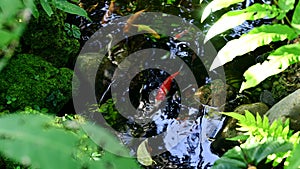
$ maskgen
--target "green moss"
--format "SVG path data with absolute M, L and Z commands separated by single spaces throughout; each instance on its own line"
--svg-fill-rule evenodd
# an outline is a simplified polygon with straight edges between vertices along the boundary
M 39 18 L 32 18 L 29 23 L 25 32 L 22 37 L 22 49 L 23 53 L 29 53 L 37 55 L 43 58 L 54 65 L 56 67 L 64 67 L 67 65 L 68 61 L 72 61 L 77 55 L 80 49 L 80 44 L 75 38 L 68 36 L 65 30 L 65 25 L 66 13 L 58 10 L 54 10 L 54 14 L 50 17 L 43 11 L 39 5 L 38 6 L 40 15 Z
M 2 110 L 14 111 L 19 109 L 23 109 L 27 106 L 42 108 L 47 108 L 50 113 L 57 113 L 61 109 L 64 104 L 66 104 L 71 97 L 71 91 L 72 71 L 66 68 L 62 68 L 58 69 L 52 66 L 53 65 L 36 56 L 28 54 L 21 54 L 10 60 L 10 62 L 0 74 L 0 91 L 1 95 L 0 100 L 0 105 L 2 105 Z M 12 101 L 8 102 L 7 98 L 16 98 Z

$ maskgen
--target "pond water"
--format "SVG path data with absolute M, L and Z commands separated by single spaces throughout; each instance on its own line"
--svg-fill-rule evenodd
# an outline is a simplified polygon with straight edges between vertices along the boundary
M 81 28 L 82 36 L 81 43 L 84 47 L 80 55 L 81 62 L 77 74 L 81 83 L 89 84 L 84 88 L 94 88 L 91 93 L 96 95 L 96 104 L 105 108 L 106 112 L 101 112 L 105 120 L 116 132 L 120 140 L 130 148 L 132 155 L 136 155 L 139 148 L 146 139 L 147 141 L 147 150 L 152 156 L 153 163 L 143 167 L 148 168 L 210 168 L 219 157 L 211 151 L 211 145 L 223 125 L 224 119 L 218 112 L 224 110 L 227 89 L 223 86 L 215 87 L 216 91 L 212 92 L 214 82 L 220 80 L 225 84 L 225 77 L 224 72 L 218 70 L 208 73 L 206 65 L 211 62 L 217 51 L 207 53 L 207 45 L 202 44 L 203 34 L 194 30 L 192 24 L 196 25 L 205 31 L 209 25 L 208 23 L 199 24 L 201 7 L 189 0 L 171 4 L 166 4 L 159 1 L 151 5 L 141 6 L 130 2 L 126 2 L 116 5 L 114 13 L 110 14 L 104 22 L 103 17 L 110 9 L 110 2 L 86 2 L 85 6 L 90 12 L 91 22 L 79 17 L 68 19 Z M 181 17 L 185 23 L 170 23 L 170 29 L 161 29 L 160 31 L 172 35 L 155 38 L 156 34 L 152 33 L 129 36 L 124 36 L 123 32 L 129 17 L 124 20 L 117 20 L 125 15 L 132 13 L 133 8 L 146 8 L 150 10 L 164 12 Z M 241 27 L 235 29 L 231 36 L 236 37 L 239 32 L 251 29 L 251 23 L 244 23 L 245 29 Z M 107 51 L 104 58 L 97 60 L 98 55 L 101 50 Z M 139 16 L 143 20 L 151 25 L 151 18 L 145 18 Z M 81 98 L 87 104 L 93 101 Z M 118 36 L 126 37 L 116 42 Z M 198 54 L 204 59 L 198 59 Z M 233 73 L 238 68 L 234 66 Z M 81 92 L 77 97 L 83 97 Z M 225 38 L 220 42 L 227 42 Z M 213 16 L 210 22 L 215 21 Z M 97 71 L 91 72 L 91 68 Z M 99 33 L 98 29 L 103 29 Z M 192 50 L 193 46 L 197 50 Z M 199 16 L 195 17 L 196 12 Z M 211 101 L 213 96 L 215 100 Z M 239 70 L 238 73 L 244 72 Z

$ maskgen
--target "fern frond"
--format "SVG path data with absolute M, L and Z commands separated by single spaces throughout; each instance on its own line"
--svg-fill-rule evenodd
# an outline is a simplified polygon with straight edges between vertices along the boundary
M 237 119 L 238 121 L 237 125 L 241 126 L 236 130 L 244 132 L 243 134 L 248 138 L 245 145 L 253 145 L 253 143 L 264 143 L 272 141 L 276 141 L 280 140 L 286 142 L 288 142 L 294 145 L 299 142 L 299 132 L 294 133 L 289 128 L 289 120 L 285 121 L 284 123 L 280 120 L 275 120 L 270 126 L 269 119 L 265 116 L 262 118 L 257 112 L 256 117 L 248 111 L 245 111 L 245 115 L 234 113 L 222 113 Z M 290 151 L 282 153 L 278 153 L 268 156 L 268 161 L 273 161 L 273 166 L 279 165 L 278 164 L 289 155 Z M 231 139 L 234 140 L 242 138 L 244 137 L 239 136 Z M 269 153 L 270 149 L 265 154 Z

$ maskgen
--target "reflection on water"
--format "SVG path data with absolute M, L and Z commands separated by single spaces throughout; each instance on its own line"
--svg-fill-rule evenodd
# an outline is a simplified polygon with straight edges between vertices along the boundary
M 162 106 L 158 107 L 155 104 L 155 97 L 157 94 L 157 89 L 170 75 L 165 72 L 158 69 L 147 69 L 132 79 L 130 90 L 124 92 L 132 93 L 130 99 L 136 108 L 135 112 L 127 116 L 128 122 L 129 123 L 139 127 L 129 127 L 128 130 L 118 135 L 125 145 L 131 147 L 132 155 L 136 155 L 137 149 L 143 140 L 147 139 L 150 148 L 148 148 L 149 152 L 153 157 L 154 163 L 146 168 L 209 168 L 219 157 L 211 152 L 210 147 L 211 143 L 214 139 L 221 128 L 224 120 L 215 107 L 200 104 L 190 93 L 195 93 L 197 87 L 189 84 L 184 90 L 179 91 L 177 81 L 173 80 L 170 90 Z M 133 140 L 133 135 L 139 135 L 140 141 Z M 183 104 L 183 99 L 192 99 L 187 102 L 190 105 Z
M 215 77 L 209 77 L 204 65 L 209 65 L 216 53 L 206 50 L 209 45 L 203 45 L 203 34 L 188 21 L 180 23 L 158 23 L 163 17 L 156 19 L 157 23 L 152 22 L 153 18 L 146 18 L 140 19 L 141 25 L 147 23 L 154 29 L 162 35 L 169 35 L 158 39 L 150 35 L 138 35 L 130 36 L 130 34 L 120 41 L 116 39 L 120 37 L 124 37 L 123 30 L 126 21 L 115 22 L 114 28 L 108 33 L 96 32 L 94 37 L 90 37 L 94 29 L 102 28 L 108 32 L 111 23 L 99 24 L 101 20 L 93 23 L 81 24 L 81 28 L 86 30 L 83 34 L 84 40 L 91 39 L 86 45 L 81 56 L 82 61 L 79 67 L 80 71 L 88 75 L 84 77 L 93 85 L 95 84 L 97 99 L 100 105 L 114 97 L 118 98 L 109 104 L 116 104 L 119 115 L 123 116 L 125 123 L 113 124 L 123 130 L 117 135 L 131 150 L 132 155 L 136 155 L 138 147 L 147 139 L 147 150 L 154 161 L 151 166 L 143 166 L 147 168 L 209 168 L 219 157 L 211 152 L 210 146 L 222 126 L 224 120 L 215 108 L 207 105 L 208 101 L 202 104 L 195 97 L 195 93 L 199 87 L 216 79 L 220 74 L 214 73 Z M 115 110 L 111 110 L 113 106 L 108 106 L 106 115 L 118 117 Z M 104 49 L 108 49 L 104 60 L 95 60 Z M 168 82 L 170 86 L 166 88 L 166 79 L 176 72 L 180 73 Z M 164 89 L 164 97 L 158 102 L 159 89 Z M 98 68 L 96 80 L 94 80 L 93 72 L 89 73 L 92 68 Z M 159 60 L 157 65 L 151 67 L 150 63 L 155 59 Z M 179 33 L 186 33 L 181 40 L 177 38 Z M 162 49 L 166 53 L 160 54 L 155 48 Z M 111 15 L 110 19 L 116 19 L 119 15 Z M 135 53 L 139 53 L 136 57 L 128 58 Z M 108 5 L 100 10 L 103 14 Z M 164 70 L 165 67 L 171 67 L 168 71 Z M 176 59 L 183 63 L 176 64 Z M 131 70 L 138 73 L 127 73 Z M 167 28 L 165 24 L 174 26 Z M 203 93 L 207 96 L 212 93 Z M 115 94 L 112 90 L 118 90 Z M 132 107 L 127 106 L 129 102 Z M 145 71 L 140 71 L 141 67 Z

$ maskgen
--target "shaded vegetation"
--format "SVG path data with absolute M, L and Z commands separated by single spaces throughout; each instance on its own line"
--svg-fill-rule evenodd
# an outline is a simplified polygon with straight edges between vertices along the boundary
M 50 113 L 56 114 L 68 101 L 71 97 L 71 83 L 73 75 L 73 71 L 69 69 L 65 68 L 56 68 L 49 63 L 45 61 L 41 58 L 34 55 L 28 54 L 20 54 L 11 59 L 8 65 L 4 70 L 0 72 L 0 91 L 1 95 L 0 99 L 1 111 L 7 110 L 5 111 L 13 112 L 19 109 L 22 109 L 27 106 L 33 107 L 46 108 L 48 109 Z
M 116 129 L 123 129 L 127 120 L 118 113 L 111 98 L 104 100 L 100 107 L 92 108 L 92 112 L 102 113 L 107 123 L 101 127 L 90 123 L 83 117 L 76 115 L 65 115 L 61 117 L 56 116 L 71 98 L 71 82 L 73 74 L 72 68 L 80 48 L 79 39 L 82 43 L 86 40 L 81 35 L 83 27 L 90 25 L 94 26 L 98 29 L 109 22 L 91 12 L 101 3 L 87 5 L 86 10 L 80 8 L 85 6 L 84 2 L 61 0 L 38 0 L 34 1 L 26 0 L 2 0 L 0 4 L 0 104 L 0 168 L 125 168 L 141 168 L 137 160 L 129 157 L 129 150 L 123 146 L 115 136 L 106 130 L 105 125 L 109 125 Z M 246 81 L 242 84 L 240 92 L 247 88 L 254 87 L 269 76 L 280 73 L 290 65 L 293 77 L 286 72 L 273 83 L 271 78 L 261 84 L 263 88 L 277 94 L 275 98 L 277 101 L 292 91 L 299 88 L 298 67 L 294 64 L 300 61 L 299 30 L 300 3 L 294 0 L 279 0 L 268 4 L 257 3 L 248 5 L 243 9 L 235 10 L 225 13 L 208 31 L 206 41 L 248 20 L 271 19 L 271 25 L 265 24 L 245 32 L 240 38 L 228 42 L 219 52 L 217 58 L 223 62 L 211 67 L 220 66 L 232 61 L 236 57 L 255 50 L 259 47 L 269 45 L 271 50 L 263 52 L 261 61 L 244 73 Z M 263 117 L 246 112 L 244 116 L 234 113 L 223 113 L 238 120 L 238 130 L 245 133 L 229 140 L 238 141 L 241 145 L 234 148 L 225 153 L 215 164 L 213 168 L 252 168 L 279 167 L 289 169 L 298 168 L 300 164 L 298 158 L 300 154 L 299 137 L 299 132 L 293 132 L 289 127 L 289 121 L 278 120 L 269 125 L 268 117 Z M 208 19 L 212 12 L 227 8 L 244 0 L 215 0 L 209 3 L 200 18 L 199 2 L 172 0 L 128 1 L 114 0 L 107 4 L 106 14 L 113 19 L 113 15 L 122 16 L 136 12 L 153 11 L 168 12 L 191 20 L 200 27 L 207 27 L 199 22 Z M 145 25 L 136 25 L 131 26 L 148 34 L 131 45 L 135 50 L 146 41 L 157 45 L 163 35 L 158 34 L 155 29 Z M 145 166 L 157 167 L 150 154 L 151 150 L 146 138 L 139 146 L 137 152 L 141 164 Z M 79 18 L 82 22 L 76 26 L 66 21 L 67 16 Z M 254 99 L 259 100 L 256 93 L 263 93 L 261 88 L 254 88 L 252 92 Z M 86 11 L 89 11 L 92 19 L 97 17 L 99 25 L 93 25 Z M 132 49 L 124 47 L 116 46 L 113 52 Z M 195 58 L 191 58 L 194 67 L 202 66 Z M 30 9 L 33 15 L 23 35 L 23 31 L 30 17 Z M 206 75 L 200 72 L 196 78 L 205 79 Z M 137 131 L 142 126 L 133 126 Z M 67 111 L 62 113 L 71 114 L 76 113 Z M 137 97 L 136 106 L 141 101 Z M 98 87 L 104 89 L 101 82 Z M 223 46 L 220 42 L 215 46 Z M 20 39 L 21 46 L 17 47 Z M 275 104 L 273 100 L 269 105 Z
M 55 14 L 50 17 L 42 10 L 38 18 L 32 18 L 29 23 L 26 30 L 23 35 L 21 39 L 22 45 L 22 52 L 30 53 L 40 57 L 51 63 L 56 67 L 60 67 L 73 66 L 67 64 L 74 62 L 77 55 L 80 49 L 80 45 L 77 39 L 71 36 L 67 35 L 65 24 L 65 19 L 66 21 L 67 14 L 63 12 L 56 9 L 54 12 Z M 37 5 L 38 8 L 41 8 L 41 5 Z

